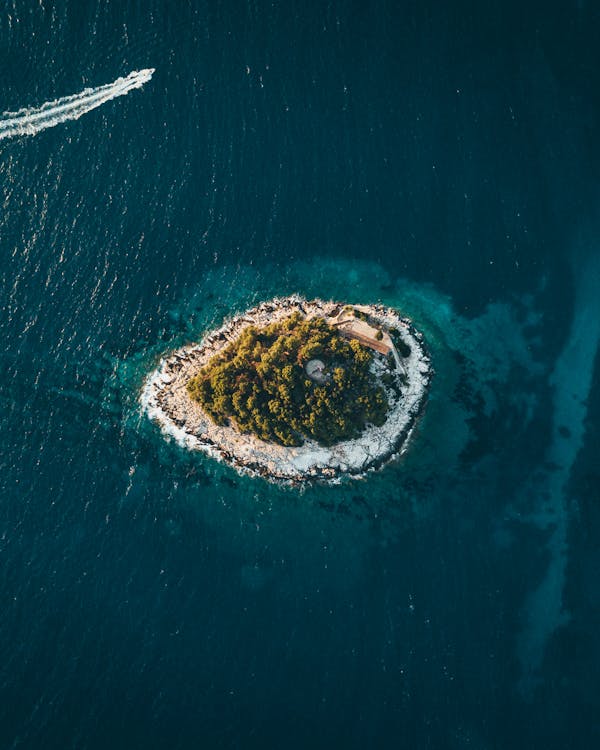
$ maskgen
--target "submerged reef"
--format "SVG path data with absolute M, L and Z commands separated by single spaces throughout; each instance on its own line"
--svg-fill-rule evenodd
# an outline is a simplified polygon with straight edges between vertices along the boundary
M 163 359 L 144 384 L 141 399 L 144 410 L 170 436 L 189 449 L 199 450 L 232 464 L 238 471 L 278 481 L 300 483 L 309 480 L 335 481 L 342 475 L 358 476 L 378 468 L 406 449 L 409 438 L 426 401 L 432 370 L 423 339 L 410 320 L 382 305 L 349 305 L 291 296 L 270 300 L 228 320 L 222 327 L 205 335 L 199 344 L 183 347 Z

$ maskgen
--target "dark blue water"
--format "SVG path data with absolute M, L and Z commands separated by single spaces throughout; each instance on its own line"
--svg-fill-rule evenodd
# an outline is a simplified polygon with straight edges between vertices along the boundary
M 0 748 L 546 748 L 593 748 L 600 742 L 600 586 L 599 376 L 596 359 L 600 332 L 600 148 L 600 16 L 594 4 L 498 4 L 350 3 L 184 2 L 112 0 L 10 2 L 0 13 L 1 110 L 16 110 L 107 83 L 138 68 L 156 67 L 151 83 L 94 111 L 31 137 L 0 140 L 0 596 Z M 409 456 L 365 481 L 295 492 L 252 480 L 167 442 L 139 410 L 138 391 L 162 354 L 259 298 L 293 292 L 396 305 L 415 318 L 428 338 L 437 374 L 428 409 Z

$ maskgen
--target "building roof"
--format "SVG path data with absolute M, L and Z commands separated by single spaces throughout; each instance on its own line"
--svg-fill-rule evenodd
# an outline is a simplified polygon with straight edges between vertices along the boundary
M 392 345 L 383 340 L 379 340 L 373 336 L 369 335 L 366 331 L 357 330 L 355 326 L 340 325 L 338 329 L 342 335 L 350 339 L 356 339 L 362 344 L 384 355 L 389 354 L 392 350 Z

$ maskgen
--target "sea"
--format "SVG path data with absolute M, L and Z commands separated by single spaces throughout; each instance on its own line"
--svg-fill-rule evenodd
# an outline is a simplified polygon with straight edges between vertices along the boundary
M 600 747 L 600 136 L 600 9 L 597 3 L 398 0 L 5 0 L 0 10 L 0 122 L 0 746 L 4 750 L 236 749 L 585 750 Z M 411 318 L 424 335 L 435 372 L 426 411 L 404 457 L 362 479 L 298 489 L 238 475 L 231 467 L 170 442 L 142 411 L 139 397 L 146 379 L 166 354 L 261 300 L 292 293 L 347 302 L 389 304 Z

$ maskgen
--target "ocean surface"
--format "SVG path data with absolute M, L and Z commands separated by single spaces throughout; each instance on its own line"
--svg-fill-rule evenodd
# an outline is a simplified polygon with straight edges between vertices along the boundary
M 600 746 L 600 376 L 600 12 L 596 3 L 469 3 L 222 0 L 7 0 L 0 11 L 0 110 L 15 113 L 32 133 L 21 136 L 0 119 L 0 749 L 352 748 L 585 750 Z M 293 292 L 352 301 L 389 303 L 411 316 L 426 335 L 436 373 L 427 410 L 406 456 L 368 479 L 298 491 L 239 476 L 228 467 L 169 443 L 139 409 L 141 385 L 163 355 L 256 301 Z M 143 87 L 119 94 L 118 78 L 155 68 Z

